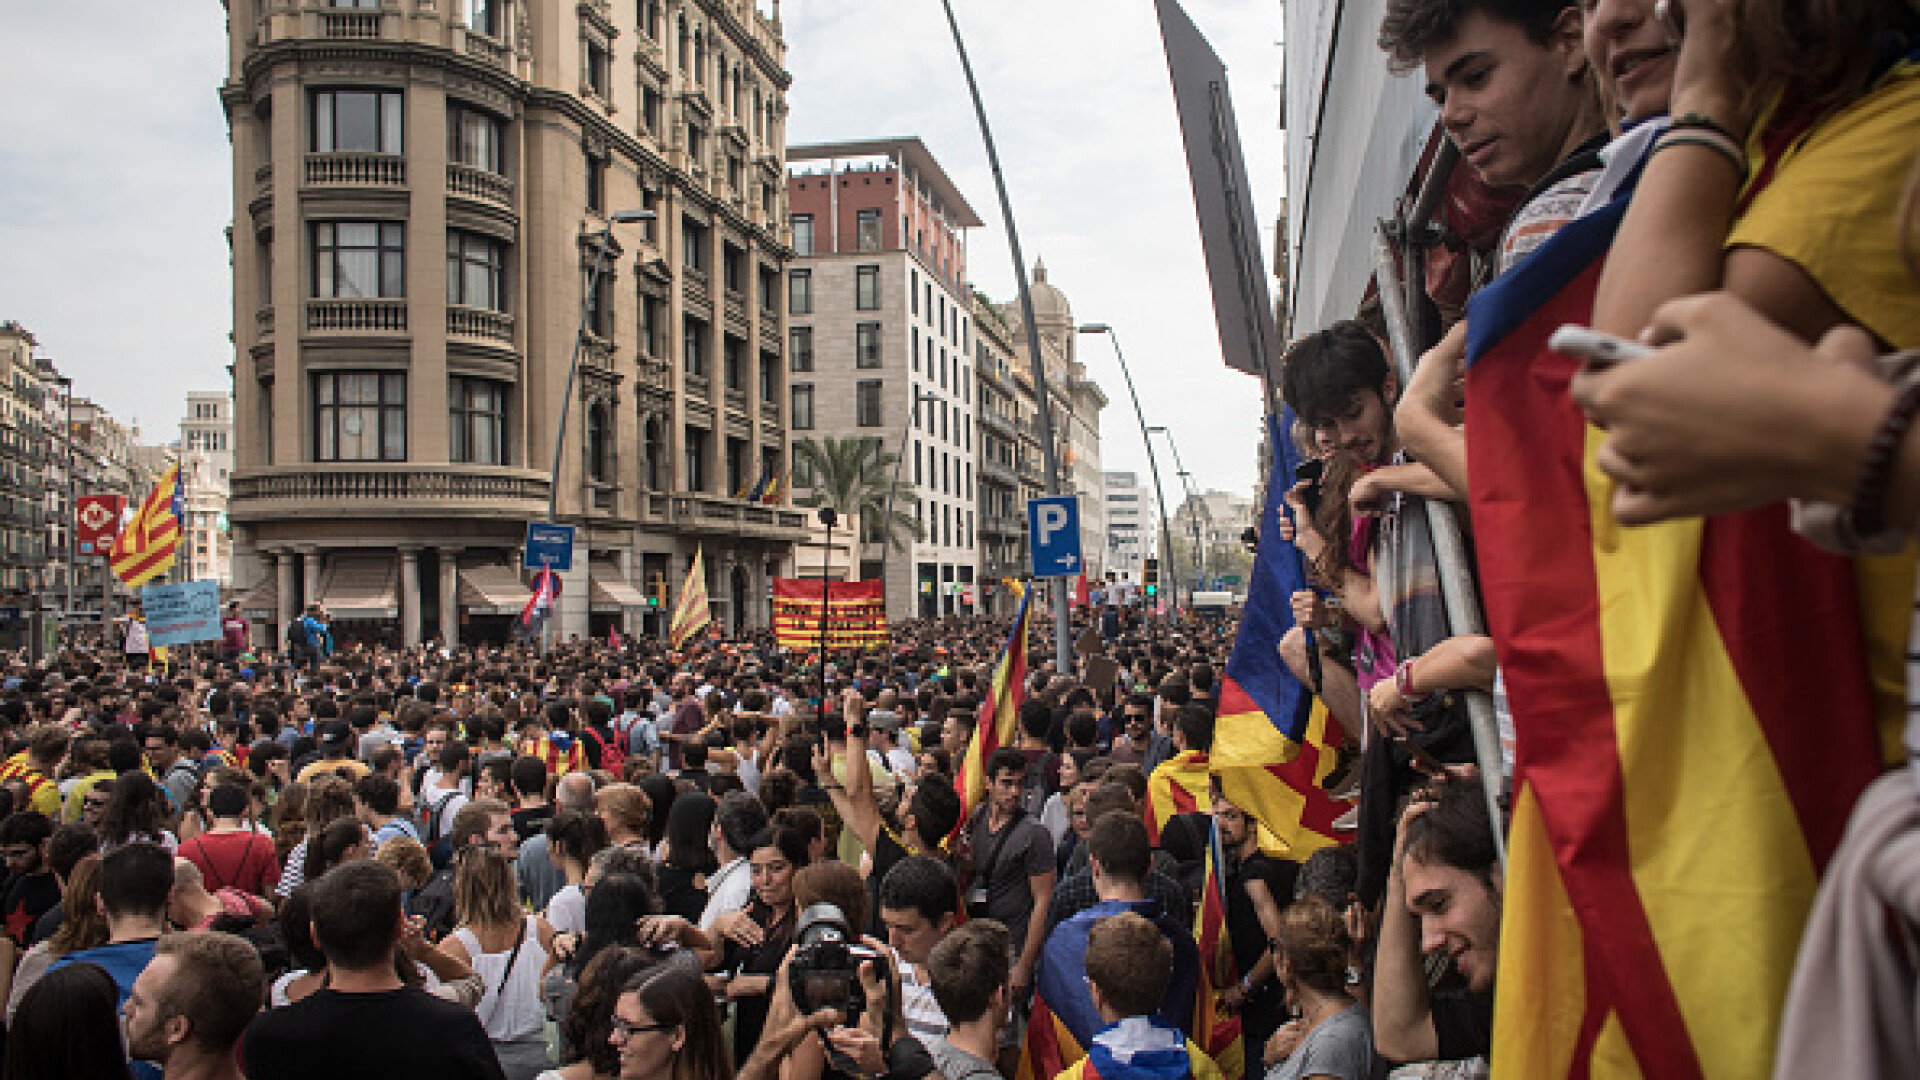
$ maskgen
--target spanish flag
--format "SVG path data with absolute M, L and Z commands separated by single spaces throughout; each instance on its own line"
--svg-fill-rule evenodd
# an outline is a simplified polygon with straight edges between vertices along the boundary
M 1012 628 L 995 667 L 988 696 L 983 704 L 963 759 L 956 770 L 955 787 L 962 801 L 961 823 L 965 822 L 984 798 L 987 785 L 986 766 L 994 751 L 1002 746 L 1012 746 L 1016 740 L 1018 713 L 1025 696 L 1030 591 L 1016 583 L 1014 587 L 1022 599 Z
M 1627 529 L 1610 514 L 1611 484 L 1593 464 L 1601 433 L 1588 427 L 1567 394 L 1577 362 L 1548 351 L 1545 339 L 1561 323 L 1588 324 L 1600 269 L 1625 211 L 1626 198 L 1567 226 L 1471 301 L 1467 425 L 1472 508 L 1485 603 L 1514 715 L 1517 753 L 1494 1028 L 1493 1075 L 1521 1077 L 1768 1077 L 1780 1014 L 1804 919 L 1853 802 L 1878 767 L 1866 634 L 1850 562 L 1819 552 L 1791 532 L 1786 507 Z
M 712 621 L 703 560 L 703 548 L 697 548 L 695 557 L 684 583 L 669 626 L 669 637 L 672 648 L 679 649 Z
M 179 465 L 176 461 L 163 473 L 134 516 L 115 537 L 109 556 L 109 564 L 114 574 L 130 589 L 137 589 L 150 580 L 166 574 L 174 564 L 184 520 L 183 494 L 180 488 Z

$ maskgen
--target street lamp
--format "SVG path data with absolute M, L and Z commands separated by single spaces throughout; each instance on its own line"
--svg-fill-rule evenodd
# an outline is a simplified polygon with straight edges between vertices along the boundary
M 588 236 L 594 245 L 595 257 L 582 294 L 581 311 L 574 341 L 556 430 L 549 487 L 548 523 L 556 523 L 561 463 L 572 395 L 577 375 L 578 364 L 587 330 L 592 301 L 603 267 L 607 249 L 612 240 L 612 226 L 620 224 L 629 224 L 653 220 L 657 215 L 651 210 L 615 211 L 609 218 L 607 226 Z M 551 618 L 543 629 L 543 650 L 551 635 Z
M 1164 435 L 1174 455 L 1176 467 L 1176 476 L 1180 479 L 1189 503 L 1193 508 L 1189 515 L 1188 525 L 1193 537 L 1194 549 L 1192 554 L 1197 578 L 1205 576 L 1199 515 L 1205 505 L 1197 498 L 1197 491 L 1192 481 L 1192 473 L 1186 471 L 1171 430 L 1166 427 L 1157 425 L 1149 428 L 1149 432 Z M 1168 562 L 1171 566 L 1176 561 L 1169 550 Z
M 821 506 L 816 515 L 826 529 L 821 568 L 822 600 L 819 637 L 822 716 L 825 717 L 827 691 L 826 676 L 826 667 L 828 648 L 828 630 L 830 614 L 830 568 L 832 531 L 837 520 L 837 512 L 832 506 Z
M 1177 576 L 1173 569 L 1170 527 L 1160 478 L 1149 429 L 1145 422 L 1143 410 L 1116 332 L 1109 324 L 1091 323 L 1077 327 L 1077 332 L 1083 334 L 1105 334 L 1111 342 L 1134 408 L 1145 446 L 1159 510 L 1162 541 L 1169 578 L 1169 587 L 1176 602 L 1179 595 Z
M 884 597 L 889 586 L 888 565 L 891 546 L 891 521 L 894 497 L 901 480 L 901 472 L 908 449 L 908 427 L 914 419 L 922 402 L 939 401 L 938 396 L 917 386 L 910 386 L 911 398 L 908 409 L 902 423 L 902 433 L 891 484 L 888 489 L 883 518 L 880 576 Z

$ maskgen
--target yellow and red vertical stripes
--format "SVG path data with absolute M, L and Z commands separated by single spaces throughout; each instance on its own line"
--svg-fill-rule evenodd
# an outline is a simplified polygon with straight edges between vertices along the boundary
M 109 564 L 114 574 L 129 588 L 136 589 L 148 581 L 166 574 L 174 564 L 181 534 L 183 510 L 179 486 L 179 466 L 177 462 L 168 467 L 145 498 L 136 514 L 115 537 L 109 553 Z
M 1016 582 L 1013 587 L 1020 596 L 1020 603 L 1012 629 L 994 670 L 987 699 L 983 704 L 964 757 L 956 770 L 955 785 L 962 802 L 961 825 L 984 798 L 987 785 L 986 764 L 998 747 L 1014 745 L 1017 733 L 1018 713 L 1025 697 L 1030 602 L 1031 594 Z

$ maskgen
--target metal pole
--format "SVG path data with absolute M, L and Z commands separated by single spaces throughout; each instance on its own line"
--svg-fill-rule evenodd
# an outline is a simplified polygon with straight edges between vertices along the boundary
M 1159 512 L 1163 551 L 1162 564 L 1167 567 L 1169 588 L 1176 602 L 1179 594 L 1178 580 L 1173 568 L 1170 526 L 1160 477 L 1148 427 L 1145 422 L 1143 410 L 1116 332 L 1111 325 L 1098 324 L 1079 328 L 1082 333 L 1104 332 L 1111 342 L 1132 403 L 1147 455 Z
M 1427 515 L 1449 628 L 1453 636 L 1485 633 L 1481 610 L 1458 520 L 1452 505 L 1441 499 L 1421 499 Z M 1375 235 L 1376 274 L 1396 370 L 1403 386 L 1411 380 L 1416 354 L 1390 231 L 1394 223 L 1383 220 Z M 1501 822 L 1502 763 L 1497 726 L 1489 694 L 1473 690 L 1466 697 L 1475 749 L 1493 828 L 1493 840 L 1504 873 L 1506 863 L 1506 847 Z
M 819 660 L 822 698 L 822 716 L 825 716 L 827 690 L 826 675 L 829 635 L 830 605 L 830 573 L 831 543 L 834 521 L 833 517 L 825 517 L 826 534 L 823 549 L 821 574 L 822 596 L 819 642 L 820 656 Z
M 1046 472 L 1045 492 L 1052 497 L 1061 494 L 1053 435 L 1051 402 L 1026 268 L 1007 188 L 981 95 L 950 0 L 941 0 L 971 97 L 998 196 L 1015 271 L 1039 407 L 1043 461 Z M 1073 670 L 1068 589 L 1063 586 L 1052 589 L 1057 664 L 1063 674 Z
M 883 527 L 880 574 L 883 588 L 883 598 L 887 594 L 889 582 L 888 575 L 889 556 L 892 545 L 892 518 L 894 497 L 901 480 L 901 473 L 909 441 L 908 429 L 922 401 L 935 401 L 939 398 L 933 394 L 923 394 L 919 388 L 910 385 L 911 397 L 907 414 L 903 419 L 899 453 L 897 454 L 892 481 L 888 489 L 883 514 Z

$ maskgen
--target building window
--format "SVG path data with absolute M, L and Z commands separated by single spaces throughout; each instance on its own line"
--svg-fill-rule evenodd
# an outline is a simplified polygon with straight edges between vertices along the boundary
M 705 491 L 706 486 L 706 444 L 710 433 L 703 429 L 688 427 L 686 431 L 685 444 L 687 490 L 695 492 Z
M 312 117 L 311 148 L 316 153 L 349 152 L 403 154 L 403 95 L 396 91 L 356 90 L 320 90 L 312 93 Z
M 664 125 L 664 96 L 661 90 L 649 84 L 642 87 L 641 94 L 641 115 L 644 132 L 657 137 L 662 134 Z
M 920 369 L 920 362 L 921 344 L 919 327 L 915 325 L 910 328 L 911 332 L 911 362 L 912 370 L 917 373 Z
M 733 244 L 722 242 L 722 269 L 723 287 L 729 292 L 742 292 L 745 260 L 744 252 Z
M 590 269 L 583 269 L 583 285 L 591 285 L 583 290 L 586 306 L 585 325 L 590 333 L 603 340 L 612 340 L 612 276 L 603 272 L 596 277 Z
M 790 426 L 794 430 L 810 430 L 814 427 L 813 388 L 812 384 L 794 384 L 791 389 L 792 414 Z
M 585 44 L 586 67 L 585 74 L 588 90 L 594 95 L 605 101 L 610 100 L 608 89 L 610 84 L 610 52 L 607 46 L 597 40 L 589 39 Z
M 703 321 L 686 315 L 683 320 L 683 363 L 686 374 L 703 379 L 707 372 L 706 356 L 707 326 Z
M 590 213 L 605 214 L 605 191 L 606 159 L 590 151 L 585 154 L 585 190 L 586 208 Z
M 807 457 L 795 456 L 792 472 L 792 481 L 795 486 L 804 487 L 814 487 L 817 481 L 812 460 Z
M 788 310 L 790 315 L 809 315 L 813 313 L 812 280 L 810 270 L 797 270 L 789 272 L 789 291 Z
M 911 314 L 918 316 L 920 310 L 919 295 L 919 281 L 917 270 L 910 270 L 910 286 L 909 290 Z
M 449 230 L 447 237 L 447 264 L 448 304 L 498 311 L 505 311 L 505 245 L 489 237 Z
M 861 266 L 856 269 L 856 309 L 865 311 L 878 310 L 880 306 L 880 268 L 876 266 Z
M 879 209 L 862 209 L 857 212 L 857 230 L 856 234 L 857 250 L 861 252 L 877 252 L 881 250 L 881 218 Z
M 796 214 L 791 216 L 790 223 L 793 236 L 793 246 L 798 256 L 809 256 L 814 254 L 814 220 L 812 214 Z
M 312 225 L 313 249 L 313 296 L 321 298 L 399 298 L 405 296 L 404 226 L 400 223 L 382 222 L 317 222 Z
M 856 366 L 860 368 L 878 368 L 882 367 L 881 324 L 876 322 L 867 322 L 856 325 Z
M 708 253 L 709 239 L 709 231 L 706 225 L 689 218 L 683 218 L 682 230 L 683 266 L 687 269 L 702 272 L 706 271 L 710 257 Z
M 763 313 L 772 316 L 778 316 L 778 300 L 779 274 L 777 270 L 761 266 L 758 272 L 759 299 Z
M 789 354 L 789 367 L 792 372 L 810 372 L 814 370 L 813 329 L 809 326 L 790 327 Z
M 856 396 L 855 401 L 856 425 L 863 427 L 877 427 L 883 424 L 882 400 L 881 395 L 883 383 L 877 380 L 864 380 L 856 383 Z
M 777 356 L 765 353 L 760 355 L 759 376 L 762 401 L 770 405 L 777 403 L 779 384 L 778 375 L 779 365 Z
M 449 159 L 454 163 L 504 175 L 505 124 L 502 120 L 486 112 L 459 104 L 450 104 L 448 110 Z
M 639 296 L 639 334 L 640 346 L 646 356 L 656 359 L 663 359 L 667 356 L 665 343 L 667 304 L 662 298 L 644 293 Z
M 690 171 L 697 176 L 705 176 L 706 132 L 696 124 L 689 123 L 687 127 L 687 137 L 686 141 Z
M 406 374 L 395 372 L 324 372 L 313 375 L 313 402 L 314 455 L 316 461 L 406 461 Z
M 669 450 L 664 431 L 665 423 L 659 417 L 648 417 L 644 423 L 646 456 L 645 468 L 647 488 L 652 491 L 665 491 L 670 478 L 664 474 L 669 462 Z
M 449 379 L 450 455 L 453 462 L 492 465 L 507 465 L 506 430 L 507 389 L 504 384 L 490 380 L 455 376 Z
M 742 340 L 731 335 L 723 335 L 722 357 L 724 382 L 727 389 L 742 392 L 745 388 L 745 378 L 743 358 L 744 344 Z
M 613 442 L 608 406 L 602 401 L 595 401 L 587 410 L 586 422 L 587 458 L 587 468 L 590 481 L 597 484 L 607 484 L 612 482 L 612 450 Z

